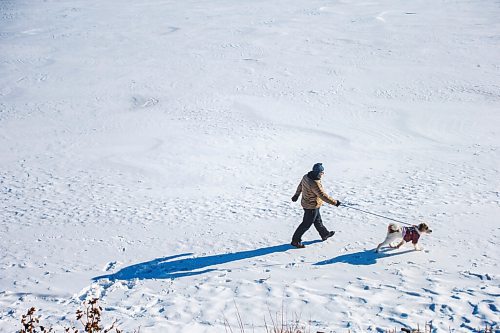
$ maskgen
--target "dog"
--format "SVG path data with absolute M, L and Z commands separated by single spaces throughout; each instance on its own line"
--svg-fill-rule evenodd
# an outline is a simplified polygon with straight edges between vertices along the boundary
M 419 225 L 407 226 L 402 227 L 394 223 L 390 223 L 388 227 L 387 235 L 384 241 L 378 245 L 375 251 L 377 254 L 382 246 L 388 245 L 392 248 L 400 248 L 405 242 L 409 242 L 411 241 L 416 251 L 423 250 L 418 245 L 418 240 L 422 234 L 429 234 L 433 232 L 426 223 L 420 223 Z M 400 240 L 395 246 L 393 241 Z

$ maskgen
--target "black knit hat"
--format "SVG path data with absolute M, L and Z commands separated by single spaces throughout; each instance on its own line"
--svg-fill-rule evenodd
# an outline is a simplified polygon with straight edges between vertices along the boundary
M 313 172 L 318 173 L 322 172 L 324 171 L 324 167 L 323 167 L 322 163 L 318 163 L 314 164 L 314 165 L 312 169 Z

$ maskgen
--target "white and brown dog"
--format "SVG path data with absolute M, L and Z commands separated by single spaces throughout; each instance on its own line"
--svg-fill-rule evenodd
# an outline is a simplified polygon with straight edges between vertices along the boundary
M 405 227 L 401 227 L 394 223 L 390 223 L 388 227 L 387 235 L 384 241 L 377 246 L 375 252 L 379 252 L 379 249 L 384 246 L 387 245 L 392 248 L 398 248 L 402 246 L 405 242 L 409 242 L 411 241 L 414 246 L 414 249 L 418 251 L 422 250 L 418 245 L 418 241 L 421 235 L 427 233 L 429 234 L 433 232 L 426 223 L 420 223 L 418 226 L 416 225 Z M 398 244 L 394 246 L 394 241 L 400 240 Z

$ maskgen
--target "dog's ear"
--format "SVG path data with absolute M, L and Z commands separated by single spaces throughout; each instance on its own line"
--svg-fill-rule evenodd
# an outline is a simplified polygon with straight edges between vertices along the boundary
M 420 223 L 418 226 L 418 230 L 421 232 L 430 232 L 428 233 L 432 232 L 429 228 L 427 224 L 425 223 Z
M 419 231 L 430 234 L 431 232 L 432 234 L 432 231 L 426 223 L 421 223 L 419 226 Z

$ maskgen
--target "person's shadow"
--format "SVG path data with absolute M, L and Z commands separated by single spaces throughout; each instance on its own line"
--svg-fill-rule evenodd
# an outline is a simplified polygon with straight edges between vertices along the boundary
M 390 249 L 382 251 L 378 253 L 373 250 L 366 250 L 354 253 L 350 253 L 342 255 L 326 260 L 315 263 L 314 265 L 326 265 L 338 263 L 345 263 L 353 265 L 371 265 L 376 264 L 377 260 L 379 259 L 391 257 L 404 254 L 406 253 L 413 252 L 413 250 L 409 250 L 398 252 L 392 252 L 396 249 Z
M 125 267 L 113 274 L 98 276 L 93 278 L 94 281 L 101 279 L 117 280 L 148 279 L 171 279 L 202 274 L 217 270 L 215 266 L 235 261 L 247 259 L 279 252 L 284 252 L 294 248 L 289 244 L 282 244 L 263 248 L 245 251 L 200 257 L 196 257 L 184 258 L 192 255 L 192 253 L 185 253 L 156 259 Z M 320 242 L 319 240 L 303 242 L 303 244 L 308 245 Z

